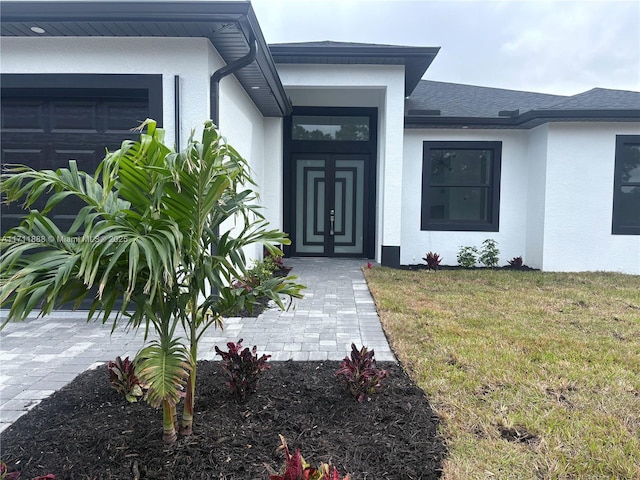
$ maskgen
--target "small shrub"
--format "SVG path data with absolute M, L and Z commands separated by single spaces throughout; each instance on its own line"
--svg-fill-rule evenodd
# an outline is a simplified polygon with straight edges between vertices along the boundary
M 282 444 L 281 448 L 285 451 L 285 462 L 279 472 L 275 472 L 269 465 L 265 465 L 269 473 L 269 480 L 351 480 L 350 474 L 341 478 L 336 468 L 328 464 L 321 464 L 318 469 L 311 467 L 304 459 L 301 454 L 299 449 L 296 449 L 293 455 L 289 451 L 285 438 L 279 434 Z
M 381 381 L 388 376 L 388 371 L 377 368 L 374 356 L 374 350 L 368 351 L 367 347 L 363 346 L 359 351 L 353 343 L 351 345 L 351 357 L 346 357 L 342 362 L 341 368 L 335 372 L 335 376 L 342 376 L 342 380 L 345 384 L 353 397 L 359 402 L 370 400 L 370 396 L 378 391 L 382 386 Z
M 423 256 L 423 260 L 426 262 L 428 271 L 429 270 L 437 270 L 442 260 L 438 253 L 430 252 L 428 252 L 424 258 Z
M 263 261 L 255 261 L 251 269 L 248 270 L 246 276 L 232 282 L 233 294 L 235 308 L 229 313 L 234 315 L 246 309 L 253 315 L 254 308 L 260 304 L 260 300 L 263 295 L 260 291 L 259 287 L 263 285 L 274 277 L 274 273 L 280 269 L 277 265 L 275 258 L 267 255 Z
M 115 360 L 108 363 L 109 378 L 112 387 L 119 393 L 125 396 L 126 400 L 133 403 L 143 396 L 143 386 L 136 374 L 134 362 L 131 362 L 127 356 L 123 361 L 118 355 Z
M 255 392 L 258 387 L 259 378 L 263 370 L 271 368 L 267 363 L 271 355 L 262 355 L 259 359 L 257 355 L 257 347 L 253 346 L 252 351 L 247 347 L 241 350 L 243 338 L 236 343 L 230 342 L 226 343 L 229 351 L 225 352 L 215 346 L 216 354 L 222 356 L 222 369 L 227 379 L 226 382 L 232 394 L 239 398 L 245 398 L 247 394 Z
M 21 472 L 17 470 L 9 473 L 8 468 L 4 462 L 0 461 L 0 480 L 19 480 L 21 476 Z M 45 475 L 35 477 L 31 480 L 55 480 L 55 475 L 50 473 Z
M 475 266 L 477 261 L 478 251 L 476 247 L 466 246 L 462 246 L 457 255 L 457 261 L 459 265 L 466 268 L 470 268 Z
M 0 461 L 0 480 L 17 480 L 19 479 L 21 474 L 20 471 L 17 471 L 9 472 L 7 467 L 5 463 Z
M 255 289 L 273 279 L 275 275 L 285 268 L 282 258 L 282 254 L 270 254 L 265 250 L 267 253 L 262 261 L 255 261 L 250 269 L 248 269 L 244 277 L 237 279 L 232 282 L 232 287 L 235 289 L 243 290 L 247 293 L 251 293 Z M 245 308 L 243 304 L 239 309 Z
M 258 285 L 273 277 L 274 271 L 278 269 L 275 262 L 272 257 L 267 257 L 261 261 L 255 261 L 252 267 L 248 272 L 248 277 L 254 280 Z
M 497 247 L 497 242 L 492 239 L 487 239 L 483 241 L 481 250 L 478 258 L 479 262 L 483 264 L 487 267 L 493 268 L 497 267 L 499 260 L 499 250 Z
M 266 268 L 270 270 L 272 274 L 277 271 L 283 268 L 284 266 L 283 256 L 282 252 L 272 253 L 265 249 L 264 258 L 263 262 Z
M 513 268 L 520 268 L 524 266 L 523 258 L 524 257 L 520 256 L 519 257 L 515 257 L 512 259 L 508 261 L 509 266 Z
M 235 280 L 232 284 L 235 289 L 243 289 L 247 292 L 251 292 L 256 288 L 264 283 L 273 277 L 274 272 L 278 271 L 283 266 L 281 256 L 266 255 L 262 261 L 255 260 L 250 270 L 248 269 L 245 277 Z

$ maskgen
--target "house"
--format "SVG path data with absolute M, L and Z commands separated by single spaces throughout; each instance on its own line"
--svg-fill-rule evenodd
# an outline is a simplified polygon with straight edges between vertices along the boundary
M 640 275 L 640 93 L 598 88 L 573 96 L 551 95 L 422 80 L 439 48 L 323 42 L 267 45 L 250 2 L 192 2 L 175 0 L 152 2 L 3 2 L 1 31 L 2 163 L 27 163 L 41 169 L 62 166 L 72 157 L 89 172 L 104 155 L 104 148 L 114 149 L 144 117 L 155 118 L 178 148 L 207 119 L 212 117 L 228 140 L 251 162 L 269 222 L 291 234 L 290 256 L 344 256 L 374 259 L 390 266 L 419 263 L 427 251 L 439 252 L 446 264 L 454 264 L 460 246 L 479 246 L 487 237 L 498 241 L 502 263 L 521 255 L 529 266 L 551 271 L 610 270 Z M 20 213 L 3 207 L 2 231 L 16 223 Z M 69 211 L 58 214 L 60 224 L 73 218 Z

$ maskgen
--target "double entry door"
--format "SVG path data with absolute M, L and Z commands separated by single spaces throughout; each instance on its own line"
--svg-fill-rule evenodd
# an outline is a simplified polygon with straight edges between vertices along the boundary
M 367 241 L 368 197 L 366 177 L 368 179 L 369 155 L 363 154 L 293 154 L 294 182 L 294 254 L 320 256 L 348 256 L 361 257 L 365 256 Z

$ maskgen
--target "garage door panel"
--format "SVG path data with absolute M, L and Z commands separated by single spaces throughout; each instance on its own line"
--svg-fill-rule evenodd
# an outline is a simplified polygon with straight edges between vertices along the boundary
M 44 132 L 47 128 L 44 102 L 40 101 L 20 101 L 16 102 L 10 101 L 6 102 L 2 102 L 2 129 L 7 131 L 14 130 L 23 131 L 27 130 L 31 132 Z
M 2 161 L 3 165 L 9 164 L 20 165 L 26 165 L 37 170 L 49 169 L 48 160 L 49 156 L 45 150 L 41 148 L 37 149 L 31 148 L 4 148 L 6 135 L 3 135 Z M 1 226 L 2 234 L 12 228 L 17 227 L 26 213 L 20 206 L 20 204 L 15 202 L 9 205 L 5 205 L 3 197 L 3 202 L 0 208 Z M 41 211 L 44 204 L 42 200 L 32 207 Z
M 20 164 L 32 166 L 34 168 L 39 165 L 44 165 L 46 155 L 42 148 L 27 148 L 23 149 L 19 148 L 2 148 L 2 152 L 3 164 Z
M 55 169 L 60 168 L 68 168 L 70 160 L 75 160 L 79 170 L 92 173 L 95 169 L 95 165 L 105 156 L 105 151 L 94 149 L 87 150 L 73 149 L 67 149 L 61 150 L 55 149 L 51 168 Z
M 77 131 L 85 133 L 98 133 L 98 104 L 95 102 L 69 102 L 57 101 L 51 103 L 51 129 L 52 133 L 61 132 Z
M 147 104 L 142 102 L 119 103 L 111 102 L 107 102 L 106 109 L 107 109 L 105 131 L 108 133 L 128 133 L 128 139 L 132 129 L 136 127 L 142 123 L 148 117 L 149 113 Z M 132 119 L 135 119 L 135 123 L 132 124 Z

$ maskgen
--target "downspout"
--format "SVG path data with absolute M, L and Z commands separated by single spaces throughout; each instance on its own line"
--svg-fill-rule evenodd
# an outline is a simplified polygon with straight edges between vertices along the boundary
M 249 43 L 249 50 L 246 55 L 222 67 L 213 73 L 210 80 L 210 117 L 214 124 L 219 128 L 219 84 L 222 78 L 234 73 L 246 66 L 250 64 L 255 60 L 257 52 L 257 40 L 251 36 Z M 215 237 L 219 236 L 219 226 L 216 226 L 214 230 Z
M 210 80 L 210 93 L 211 97 L 210 104 L 210 115 L 215 125 L 219 127 L 219 84 L 222 78 L 234 73 L 246 66 L 250 64 L 255 60 L 257 52 L 257 43 L 256 39 L 252 37 L 249 42 L 249 52 L 244 56 L 222 67 L 213 73 Z
M 178 152 L 181 150 L 180 136 L 181 132 L 181 118 L 180 113 L 181 109 L 180 100 L 180 79 L 179 75 L 174 75 L 174 110 L 175 136 L 175 151 Z

